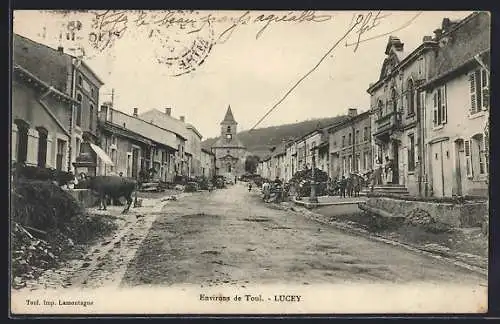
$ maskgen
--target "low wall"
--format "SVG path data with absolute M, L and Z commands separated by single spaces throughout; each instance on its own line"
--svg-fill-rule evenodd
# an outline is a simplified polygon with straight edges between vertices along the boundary
M 91 194 L 91 191 L 87 189 L 70 189 L 66 191 L 69 193 L 79 202 L 86 208 L 93 207 L 96 205 L 97 201 L 97 197 Z
M 417 208 L 424 210 L 430 214 L 437 221 L 451 225 L 455 227 L 466 227 L 481 226 L 485 220 L 485 218 L 488 214 L 488 201 L 467 201 L 459 203 L 431 202 L 399 199 L 384 197 L 370 197 L 366 203 L 367 206 L 386 211 L 394 216 L 405 217 L 413 210 Z

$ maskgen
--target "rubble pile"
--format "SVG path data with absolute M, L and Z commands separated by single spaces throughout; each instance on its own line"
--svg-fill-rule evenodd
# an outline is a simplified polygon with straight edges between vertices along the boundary
M 25 180 L 16 183 L 12 195 L 11 211 L 12 223 L 11 235 L 12 267 L 13 288 L 22 288 L 26 280 L 35 279 L 45 270 L 54 267 L 64 260 L 74 257 L 78 250 L 77 245 L 87 243 L 114 230 L 116 226 L 112 219 L 87 214 L 83 207 L 68 193 L 56 185 L 46 181 L 29 181 Z
M 426 211 L 420 208 L 415 208 L 409 212 L 406 216 L 405 221 L 405 225 L 408 225 L 422 228 L 430 232 L 436 233 L 447 232 L 451 230 L 450 226 L 443 223 L 437 221 Z

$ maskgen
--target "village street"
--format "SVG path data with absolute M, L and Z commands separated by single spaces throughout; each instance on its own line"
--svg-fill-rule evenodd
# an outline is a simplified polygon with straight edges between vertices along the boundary
M 238 184 L 227 189 L 194 195 L 166 205 L 156 219 L 135 256 L 131 261 L 121 282 L 121 286 L 191 284 L 204 286 L 229 285 L 240 287 L 257 284 L 275 284 L 286 283 L 305 284 L 356 282 L 385 282 L 406 283 L 410 281 L 478 283 L 485 283 L 486 279 L 477 275 L 441 262 L 384 244 L 348 234 L 305 218 L 300 214 L 284 211 L 265 204 L 261 201 L 257 190 L 249 193 L 243 184 Z

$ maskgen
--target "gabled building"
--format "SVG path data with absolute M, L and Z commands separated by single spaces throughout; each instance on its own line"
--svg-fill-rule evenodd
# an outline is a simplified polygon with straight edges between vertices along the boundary
M 434 55 L 437 44 L 431 37 L 424 37 L 422 42 L 415 50 L 407 51 L 404 47 L 404 43 L 398 38 L 390 35 L 385 50 L 386 57 L 383 61 L 379 78 L 375 83 L 371 84 L 367 90 L 370 96 L 371 113 L 372 117 L 371 128 L 374 149 L 373 162 L 386 163 L 387 158 L 392 161 L 393 171 L 391 179 L 384 179 L 384 183 L 404 185 L 411 195 L 423 194 L 424 190 L 422 171 L 422 118 L 423 104 L 425 100 L 425 94 L 418 89 L 428 80 L 430 67 L 433 63 Z
M 432 55 L 433 63 L 429 68 L 429 76 L 427 82 L 420 87 L 425 95 L 425 108 L 423 118 L 425 122 L 423 133 L 425 172 L 427 178 L 429 195 L 437 196 L 488 195 L 489 161 L 488 125 L 490 105 L 490 63 L 491 15 L 486 12 L 476 12 L 460 21 L 451 21 L 445 18 L 440 28 L 435 31 L 434 41 L 437 45 Z
M 245 161 L 247 154 L 246 148 L 237 137 L 237 123 L 234 117 L 230 106 L 229 105 L 224 118 L 220 123 L 221 129 L 221 136 L 212 147 L 212 151 L 214 152 L 216 159 L 216 166 L 217 174 L 225 176 L 233 179 L 242 175 L 245 173 Z
M 215 156 L 210 150 L 203 148 L 201 150 L 201 176 L 211 179 L 214 175 L 215 177 Z

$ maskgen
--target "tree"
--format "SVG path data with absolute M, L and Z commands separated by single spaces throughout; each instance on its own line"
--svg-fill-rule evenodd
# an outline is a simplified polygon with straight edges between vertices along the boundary
M 245 161 L 245 170 L 247 173 L 254 174 L 256 173 L 258 164 L 260 160 L 260 159 L 258 156 L 254 155 L 248 155 Z

